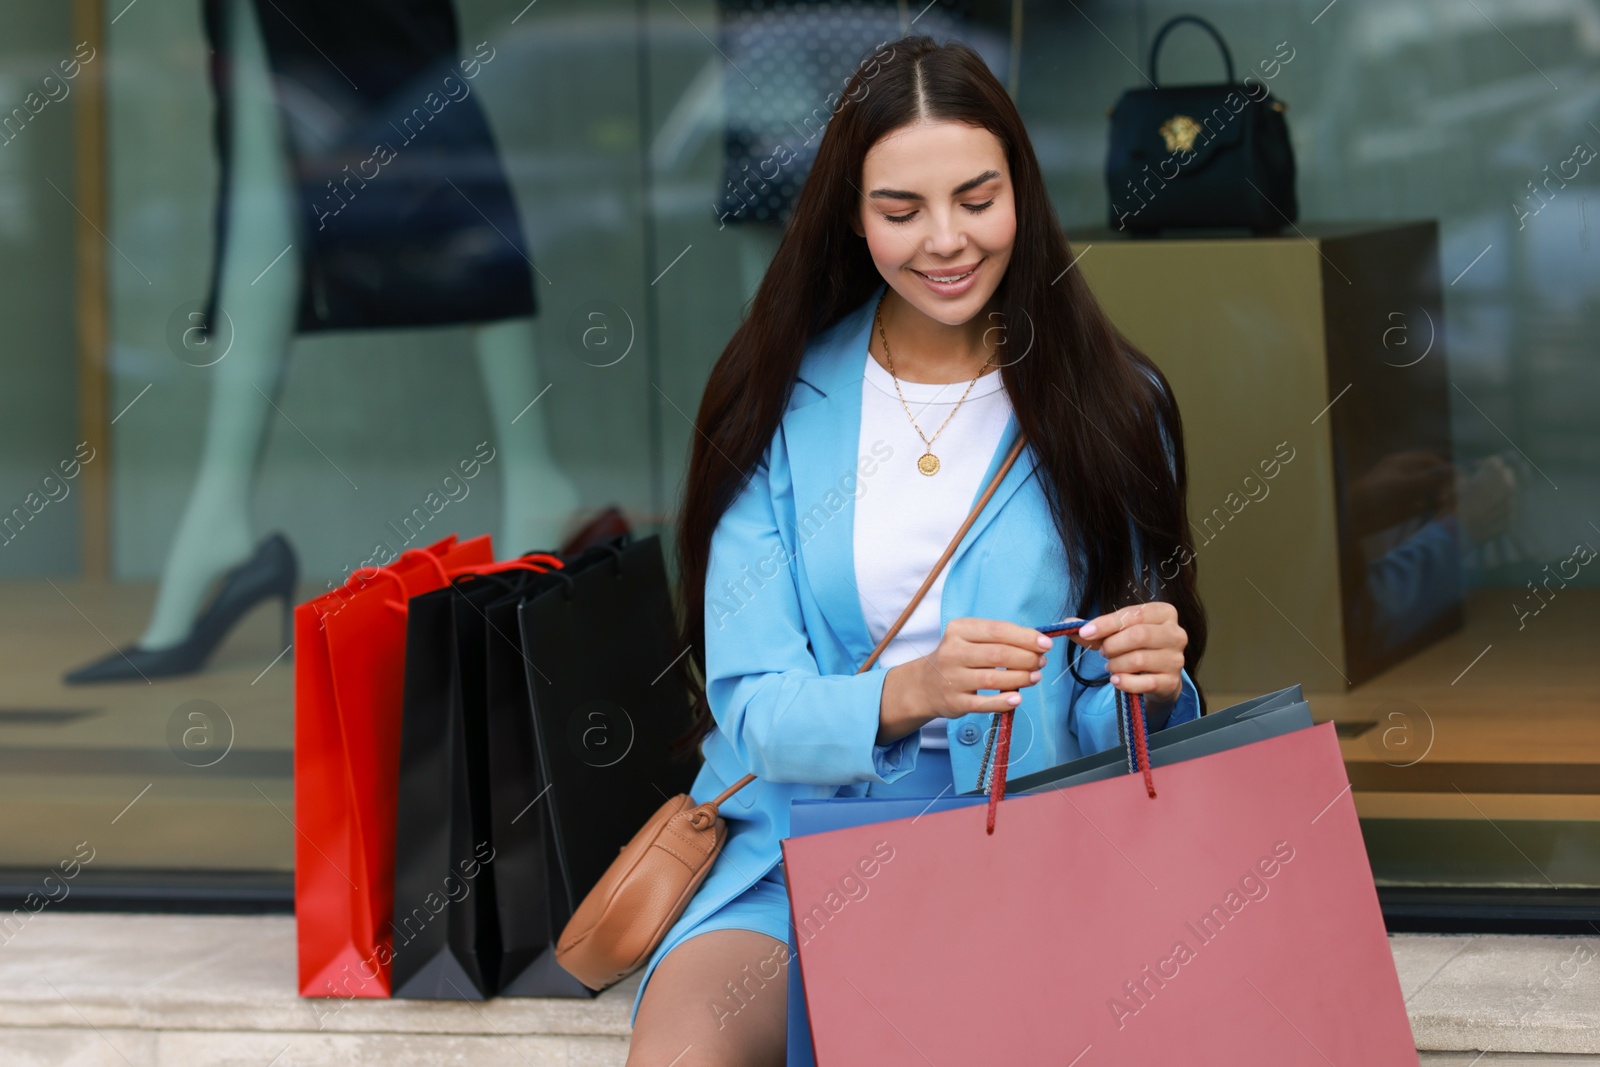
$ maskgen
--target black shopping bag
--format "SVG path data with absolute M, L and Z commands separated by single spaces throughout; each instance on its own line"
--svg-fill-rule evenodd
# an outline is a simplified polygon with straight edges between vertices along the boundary
M 488 607 L 540 576 L 529 569 L 458 576 L 444 587 L 410 600 L 406 642 L 396 840 L 392 995 L 399 998 L 483 999 L 496 989 L 502 954 L 494 873 L 498 859 L 490 805 L 492 782 L 487 705 Z M 519 566 L 517 560 L 495 568 Z
M 545 790 L 533 811 L 545 818 L 563 891 L 559 911 L 552 911 L 547 965 L 554 967 L 554 942 L 576 906 L 601 877 L 620 850 L 669 797 L 690 789 L 700 762 L 694 747 L 679 744 L 691 725 L 690 704 L 679 677 L 673 611 L 659 537 L 652 536 L 632 542 L 624 535 L 586 551 L 583 563 L 547 575 L 519 607 L 526 680 Z
M 518 618 L 524 598 L 561 583 L 543 574 L 487 606 L 485 690 L 492 832 L 495 849 L 493 872 L 496 888 L 498 950 L 500 955 L 497 995 L 590 998 L 597 995 L 555 963 L 554 944 L 574 907 L 559 871 L 552 821 L 544 802 L 549 789 L 538 753 L 527 675 L 560 665 L 537 666 L 524 652 Z M 608 551 L 591 550 L 566 562 L 574 575 L 612 557 Z

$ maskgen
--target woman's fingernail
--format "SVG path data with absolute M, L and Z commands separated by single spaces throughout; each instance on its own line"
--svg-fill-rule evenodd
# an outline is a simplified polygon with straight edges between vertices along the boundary
M 1110 676 L 1110 683 L 1115 686 L 1120 684 L 1120 676 L 1115 674 Z
M 1039 682 L 1042 676 L 1042 671 L 1034 670 L 1030 675 L 1030 681 L 1035 682 Z
M 1014 692 L 1006 695 L 1006 702 L 1013 706 L 1019 705 L 1022 699 L 1020 694 Z
M 1052 648 L 1053 643 L 1053 639 L 1047 636 L 1041 634 L 1038 638 L 1039 647 L 1046 649 Z
M 1094 636 L 1097 631 L 1096 624 L 1090 623 L 1081 628 L 1079 631 L 1080 636 L 1087 638 Z

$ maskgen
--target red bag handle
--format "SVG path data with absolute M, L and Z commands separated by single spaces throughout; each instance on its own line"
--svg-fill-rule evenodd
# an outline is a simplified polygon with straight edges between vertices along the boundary
M 1125 747 L 1127 742 L 1126 733 L 1131 733 L 1133 740 L 1133 752 L 1129 762 L 1130 774 L 1136 769 L 1142 773 L 1149 797 L 1154 798 L 1156 794 L 1153 783 L 1141 696 L 1137 694 L 1126 694 L 1118 689 L 1117 696 L 1119 711 L 1119 732 L 1124 734 L 1123 739 Z M 1125 703 L 1128 707 L 1127 720 L 1124 724 L 1121 709 Z M 1127 732 L 1122 731 L 1125 724 Z
M 448 581 L 448 573 L 439 557 L 424 549 L 411 549 L 401 554 L 396 564 L 409 558 L 420 558 L 432 567 L 441 581 Z
M 515 569 L 531 570 L 545 574 L 551 567 L 560 568 L 566 566 L 559 557 L 546 553 L 530 553 L 519 558 L 488 564 L 472 564 L 446 569 L 438 557 L 425 549 L 412 549 L 402 553 L 394 563 L 373 569 L 373 576 L 387 577 L 397 583 L 403 597 L 406 591 L 403 581 L 393 568 L 409 558 L 420 558 L 432 566 L 443 584 L 449 584 L 454 577 L 469 574 L 487 575 Z M 407 609 L 404 600 L 385 600 L 385 605 L 398 612 L 403 612 Z M 347 585 L 355 581 L 359 571 L 352 573 Z
M 391 564 L 370 569 L 372 573 L 371 577 L 385 577 L 395 581 L 403 596 L 405 592 L 404 582 L 393 568 L 409 559 L 420 558 L 433 567 L 443 583 L 449 581 L 448 573 L 437 556 L 425 549 L 411 549 L 405 551 Z M 405 601 L 386 600 L 385 604 L 396 611 L 405 612 Z M 364 571 L 358 570 L 351 573 L 345 584 L 347 588 L 351 588 Z M 364 585 L 371 578 L 362 576 L 361 581 Z
M 1148 750 L 1141 695 L 1125 693 L 1119 689 L 1116 694 L 1119 737 L 1126 747 L 1129 733 L 1133 739 L 1130 774 L 1136 769 L 1141 772 L 1150 798 L 1156 797 Z M 980 768 L 979 778 L 980 784 L 988 770 L 992 753 L 994 762 L 994 772 L 990 782 L 986 830 L 991 835 L 994 831 L 997 806 L 1005 791 L 1010 738 L 1014 711 L 1000 712 L 995 726 L 991 728 Z
M 451 569 L 447 573 L 450 578 L 466 575 L 489 575 L 517 569 L 546 573 L 552 568 L 561 569 L 566 565 L 558 556 L 547 553 L 530 553 L 524 556 L 489 564 L 467 565 Z
M 486 575 L 519 569 L 545 573 L 552 568 L 562 568 L 566 565 L 558 556 L 548 553 L 529 553 L 524 556 L 491 564 L 472 564 L 446 569 L 439 557 L 426 549 L 418 548 L 406 550 L 391 564 L 352 572 L 344 586 L 354 589 L 358 582 L 363 585 L 375 577 L 388 578 L 397 584 L 403 598 L 406 591 L 403 579 L 395 572 L 395 567 L 409 559 L 419 559 L 431 566 L 442 584 L 449 584 L 454 577 L 470 574 Z M 387 599 L 385 605 L 402 614 L 407 608 L 404 600 Z

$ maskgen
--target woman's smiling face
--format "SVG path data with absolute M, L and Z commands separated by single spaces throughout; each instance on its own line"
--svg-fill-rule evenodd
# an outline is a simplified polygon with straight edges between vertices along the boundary
M 1016 233 L 1014 199 L 1004 150 L 998 138 L 985 128 L 952 121 L 920 121 L 885 134 L 869 151 L 864 161 L 860 211 L 852 226 L 867 242 L 874 263 L 889 285 L 904 299 L 932 319 L 954 327 L 978 315 L 998 287 L 1008 265 Z

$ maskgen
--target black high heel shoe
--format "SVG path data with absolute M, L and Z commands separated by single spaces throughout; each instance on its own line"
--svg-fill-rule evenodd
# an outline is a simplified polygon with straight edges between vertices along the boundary
M 285 644 L 292 642 L 292 615 L 298 569 L 295 553 L 283 535 L 274 533 L 259 543 L 251 559 L 227 572 L 215 597 L 196 619 L 187 638 L 176 646 L 150 651 L 133 645 L 66 673 L 63 680 L 68 685 L 108 682 L 121 682 L 187 675 L 199 671 L 239 620 L 262 601 L 277 597 L 283 600 L 284 616 L 283 630 Z

